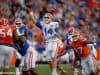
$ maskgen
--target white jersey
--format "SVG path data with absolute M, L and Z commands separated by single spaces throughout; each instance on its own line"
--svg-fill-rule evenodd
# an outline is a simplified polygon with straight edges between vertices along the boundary
M 55 34 L 58 33 L 59 27 L 58 22 L 51 22 L 48 24 L 41 22 L 43 33 L 46 41 L 53 40 L 56 38 Z

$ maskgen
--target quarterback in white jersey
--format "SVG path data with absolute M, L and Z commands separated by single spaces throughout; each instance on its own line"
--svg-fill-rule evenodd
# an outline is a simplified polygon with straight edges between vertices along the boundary
M 43 32 L 45 37 L 46 42 L 51 41 L 55 41 L 56 36 L 54 35 L 58 33 L 58 29 L 59 27 L 58 22 L 50 22 L 49 24 L 43 23 L 41 23 L 43 28 Z
M 46 56 L 48 61 L 51 61 L 53 57 L 54 58 L 56 56 L 57 44 L 57 38 L 56 34 L 58 33 L 58 23 L 56 22 L 52 22 L 48 24 L 45 24 L 41 27 L 43 27 L 43 32 L 46 44 Z
M 46 51 L 44 55 L 46 56 L 47 62 L 48 60 L 51 68 L 52 74 L 50 75 L 58 75 L 56 71 L 56 68 L 57 64 L 55 63 L 57 63 L 56 59 L 57 55 L 57 45 L 58 47 L 57 41 L 60 36 L 59 33 L 59 27 L 58 22 L 53 22 L 52 19 L 53 18 L 52 14 L 48 13 L 47 12 L 44 16 L 43 21 L 41 22 L 36 23 L 37 26 L 42 29 L 44 36 L 46 44 Z

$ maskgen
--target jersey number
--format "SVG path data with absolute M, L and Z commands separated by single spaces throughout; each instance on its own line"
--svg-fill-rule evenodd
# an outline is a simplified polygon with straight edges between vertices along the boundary
M 8 36 L 12 37 L 12 33 L 11 29 L 8 29 L 6 33 L 5 30 L 6 29 L 0 29 L 0 37 L 4 37 Z
M 48 34 L 52 35 L 53 33 L 53 29 L 48 29 L 47 31 L 46 27 L 44 30 L 46 35 Z

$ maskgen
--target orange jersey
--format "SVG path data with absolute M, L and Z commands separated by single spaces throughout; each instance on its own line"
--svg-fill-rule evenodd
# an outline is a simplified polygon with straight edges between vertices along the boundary
M 11 45 L 15 44 L 14 43 L 13 34 L 14 30 L 14 26 L 9 25 L 5 26 L 4 25 L 0 25 L 0 44 Z
M 100 61 L 100 48 L 97 48 L 97 61 Z
M 90 55 L 91 52 L 90 51 L 89 46 L 88 48 L 87 44 L 83 44 L 85 43 L 85 40 L 81 39 L 79 39 L 75 42 L 73 42 L 72 41 L 71 46 L 74 50 L 75 49 L 81 50 L 78 52 L 80 52 L 80 56 L 83 57 L 88 57 L 86 56 Z

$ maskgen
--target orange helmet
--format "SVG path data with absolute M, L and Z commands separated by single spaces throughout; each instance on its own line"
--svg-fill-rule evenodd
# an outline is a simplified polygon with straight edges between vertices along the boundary
M 75 30 L 75 28 L 74 27 L 70 27 L 69 29 L 68 27 L 68 34 L 73 34 Z
M 8 19 L 4 18 L 1 18 L 0 23 L 0 25 L 8 25 L 9 23 Z
M 72 40 L 75 41 L 77 41 L 79 39 L 80 33 L 77 31 L 75 31 L 72 36 Z

